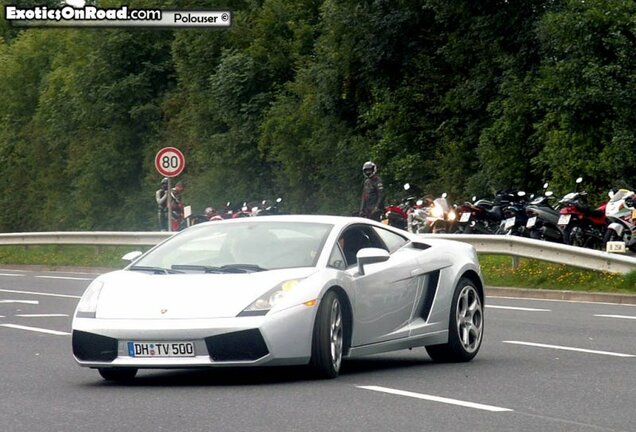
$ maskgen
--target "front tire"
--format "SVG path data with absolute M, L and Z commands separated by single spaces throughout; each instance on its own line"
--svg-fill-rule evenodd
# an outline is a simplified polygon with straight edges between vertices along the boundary
M 338 376 L 340 369 L 342 360 L 345 334 L 342 304 L 340 299 L 334 291 L 329 291 L 324 296 L 320 303 L 316 318 L 314 325 L 312 347 L 312 354 L 310 364 L 311 368 L 318 378 L 334 378 Z
M 484 317 L 483 300 L 475 284 L 470 279 L 462 278 L 456 287 L 453 296 L 449 320 L 449 341 L 444 344 L 426 346 L 426 350 L 434 362 L 466 362 L 472 360 L 480 349 L 483 336 L 484 324 Z
M 99 368 L 98 371 L 102 378 L 107 381 L 122 382 L 131 381 L 136 376 L 138 369 L 134 368 L 124 368 L 116 367 L 114 368 Z

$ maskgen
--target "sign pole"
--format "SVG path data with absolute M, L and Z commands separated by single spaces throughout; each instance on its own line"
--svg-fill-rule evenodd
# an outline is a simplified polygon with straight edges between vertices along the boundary
M 172 222 L 173 218 L 172 213 L 172 189 L 171 178 L 178 176 L 183 171 L 185 164 L 185 159 L 182 152 L 178 149 L 174 147 L 165 147 L 158 152 L 155 156 L 155 167 L 160 174 L 168 178 L 167 202 L 168 218 L 168 231 L 172 232 Z
M 168 181 L 167 200 L 168 222 L 168 232 L 172 232 L 172 216 L 171 205 L 172 207 L 171 199 L 172 191 L 171 180 L 168 176 Z

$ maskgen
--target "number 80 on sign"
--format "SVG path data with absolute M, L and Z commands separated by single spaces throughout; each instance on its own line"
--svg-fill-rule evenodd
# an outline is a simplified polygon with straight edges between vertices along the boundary
M 157 152 L 155 159 L 155 166 L 158 172 L 165 177 L 175 177 L 182 173 L 185 166 L 185 159 L 182 152 L 178 149 L 173 147 L 166 147 Z

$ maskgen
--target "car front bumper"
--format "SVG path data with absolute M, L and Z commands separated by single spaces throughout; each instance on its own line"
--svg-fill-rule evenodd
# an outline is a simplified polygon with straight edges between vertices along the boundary
M 173 319 L 155 320 L 79 318 L 74 318 L 72 338 L 74 358 L 81 366 L 99 368 L 110 367 L 157 368 L 177 368 L 231 366 L 265 366 L 306 364 L 310 361 L 313 327 L 317 306 L 298 305 L 275 313 L 261 316 L 207 319 Z M 193 342 L 195 355 L 191 357 L 134 357 L 128 353 L 128 342 Z

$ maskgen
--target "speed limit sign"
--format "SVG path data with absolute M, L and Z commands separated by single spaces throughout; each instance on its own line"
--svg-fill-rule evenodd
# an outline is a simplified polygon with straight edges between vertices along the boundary
M 182 152 L 178 149 L 173 147 L 165 147 L 158 152 L 155 157 L 155 166 L 158 172 L 165 177 L 176 177 L 183 171 L 185 164 L 185 159 Z

